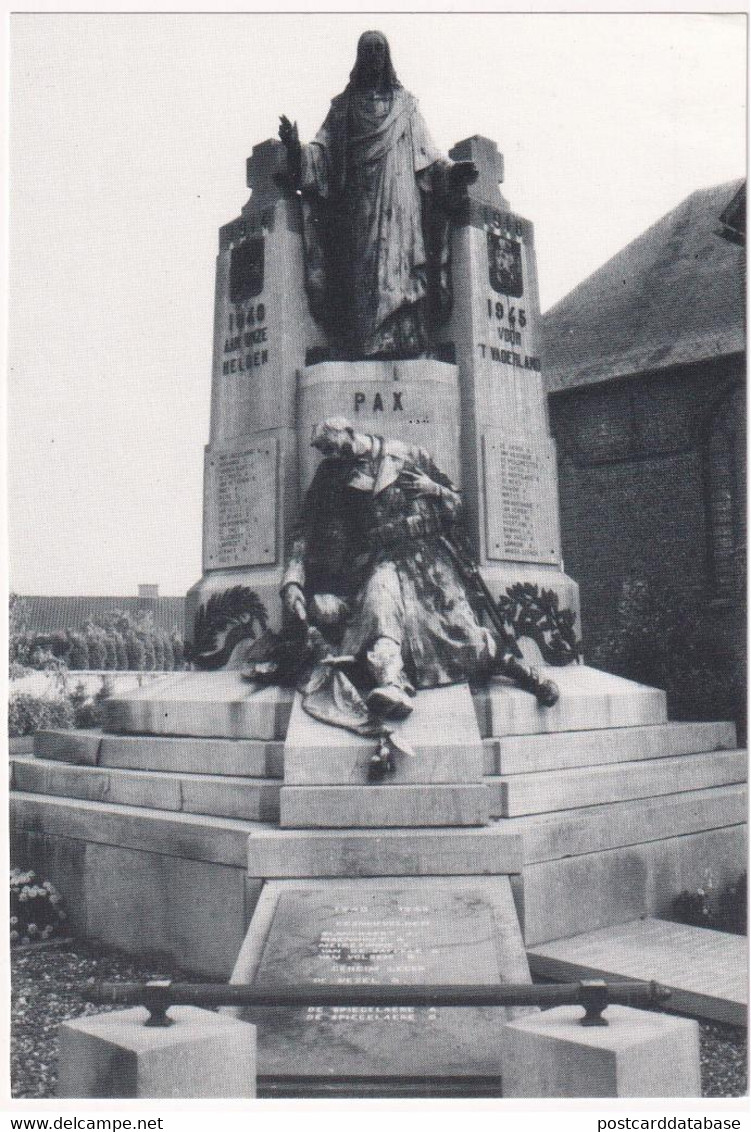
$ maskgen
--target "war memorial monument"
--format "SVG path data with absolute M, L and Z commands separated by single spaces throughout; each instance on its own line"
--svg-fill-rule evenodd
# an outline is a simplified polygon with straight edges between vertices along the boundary
M 194 972 L 259 988 L 531 984 L 533 973 L 560 979 L 591 972 L 630 975 L 608 960 L 634 934 L 646 977 L 670 983 L 671 926 L 653 918 L 710 866 L 718 879 L 736 873 L 743 856 L 744 803 L 731 724 L 668 723 L 664 692 L 593 670 L 582 661 L 577 585 L 565 573 L 560 544 L 556 467 L 543 389 L 534 229 L 503 197 L 504 159 L 488 137 L 466 137 L 444 155 L 435 148 L 415 98 L 400 85 L 384 36 L 363 34 L 349 81 L 309 144 L 285 115 L 277 138 L 256 145 L 247 163 L 248 202 L 218 236 L 210 438 L 205 452 L 203 574 L 188 595 L 186 624 L 192 667 L 111 702 L 104 732 L 39 734 L 34 759 L 15 766 L 14 837 L 19 857 L 38 865 L 66 895 L 81 933 L 132 950 L 163 950 Z M 536 1007 L 366 1005 L 260 1007 L 241 1014 L 256 1026 L 258 1086 L 285 1096 L 444 1095 L 697 1095 L 696 1025 L 684 1018 L 643 1014 L 638 1060 L 629 1063 L 628 1007 L 612 1007 L 613 1025 L 577 1040 L 569 1016 L 547 1035 Z M 228 1083 L 185 1094 L 133 1080 L 111 1095 L 234 1095 Z M 111 1014 L 67 1030 L 65 1042 L 111 1042 Z M 593 958 L 578 963 L 563 947 L 573 938 L 592 941 Z M 62 1094 L 81 1095 L 80 1050 L 77 1073 L 63 1073 Z M 575 1070 L 587 1042 L 601 1070 Z M 554 1067 L 556 1043 L 573 1049 L 566 1071 Z M 731 1020 L 733 1005 L 717 994 L 716 1016 Z M 695 1003 L 675 995 L 676 1010 L 695 1014 Z M 251 1027 L 224 1015 L 214 1025 Z

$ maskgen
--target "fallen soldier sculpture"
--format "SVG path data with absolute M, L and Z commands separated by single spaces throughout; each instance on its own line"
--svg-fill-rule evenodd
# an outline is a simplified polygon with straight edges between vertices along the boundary
M 514 638 L 506 631 L 478 570 L 467 551 L 461 528 L 461 496 L 424 449 L 356 432 L 347 419 L 334 418 L 315 426 L 312 443 L 324 457 L 307 492 L 282 581 L 283 624 L 281 635 L 251 657 L 245 675 L 252 680 L 298 684 L 305 709 L 316 718 L 363 734 L 391 738 L 388 721 L 405 719 L 412 711 L 416 690 L 467 682 L 477 685 L 496 675 L 508 677 L 547 707 L 558 700 L 558 687 L 522 662 Z M 377 761 L 388 771 L 388 744 L 382 743 Z M 491 621 L 492 629 L 480 623 L 483 616 Z

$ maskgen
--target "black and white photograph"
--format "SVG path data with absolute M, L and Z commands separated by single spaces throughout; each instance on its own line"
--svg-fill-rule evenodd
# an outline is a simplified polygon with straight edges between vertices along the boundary
M 307 1101 L 361 1111 L 397 1101 L 415 1115 L 484 1102 L 485 1117 L 520 1122 L 535 1106 L 599 1100 L 602 1112 L 747 1113 L 746 312 L 747 15 L 743 12 L 16 11 L 8 17 L 7 549 L 10 927 L 10 1112 L 132 1112 L 151 1130 L 176 1101 L 256 1120 L 266 1102 Z

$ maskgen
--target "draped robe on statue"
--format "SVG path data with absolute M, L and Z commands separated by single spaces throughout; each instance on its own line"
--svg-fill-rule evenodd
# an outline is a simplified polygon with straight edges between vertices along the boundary
M 385 353 L 412 357 L 425 349 L 426 296 L 435 279 L 437 311 L 448 301 L 447 225 L 423 215 L 423 196 L 442 191 L 450 162 L 443 158 L 431 140 L 413 95 L 398 86 L 385 93 L 367 93 L 350 86 L 332 101 L 329 113 L 315 140 L 301 149 L 308 294 L 314 314 L 349 353 L 363 358 Z

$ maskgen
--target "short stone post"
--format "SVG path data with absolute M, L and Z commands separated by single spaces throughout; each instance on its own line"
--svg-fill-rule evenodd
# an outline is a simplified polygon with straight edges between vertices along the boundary
M 252 1024 L 192 1006 L 174 1006 L 168 1011 L 172 1024 L 165 1026 L 147 1026 L 148 1011 L 142 1007 L 78 1018 L 60 1025 L 58 1096 L 74 1098 L 251 1098 L 256 1096 L 256 1028 Z
M 608 1026 L 582 1026 L 582 1007 L 567 1005 L 523 1017 L 505 1026 L 501 1033 L 503 1097 L 545 1098 L 550 1097 L 699 1097 L 700 1091 L 699 1031 L 697 1021 L 610 1004 L 605 1013 Z

